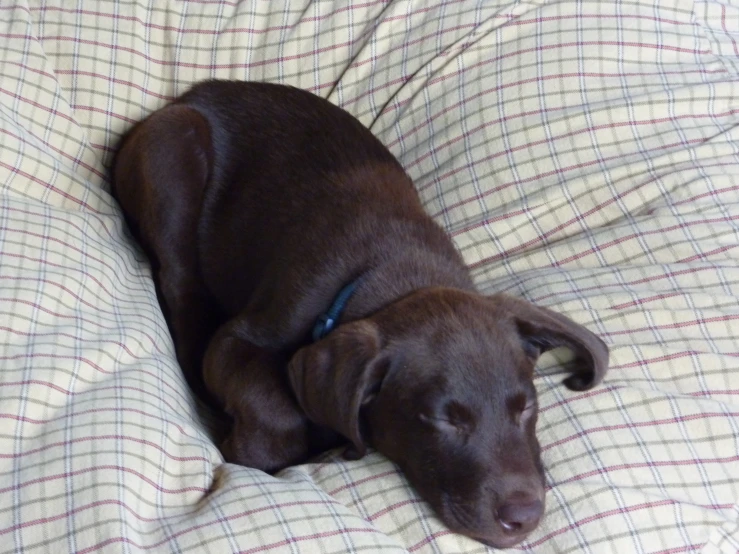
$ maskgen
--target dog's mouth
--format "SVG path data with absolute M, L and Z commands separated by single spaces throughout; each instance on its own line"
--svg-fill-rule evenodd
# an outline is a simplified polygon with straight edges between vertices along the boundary
M 526 539 L 538 524 L 524 528 L 503 522 L 497 510 L 489 510 L 485 516 L 479 514 L 487 510 L 479 510 L 473 505 L 454 499 L 452 495 L 442 492 L 441 505 L 437 508 L 437 512 L 446 525 L 454 532 L 465 535 L 487 546 L 501 549 L 513 547 Z

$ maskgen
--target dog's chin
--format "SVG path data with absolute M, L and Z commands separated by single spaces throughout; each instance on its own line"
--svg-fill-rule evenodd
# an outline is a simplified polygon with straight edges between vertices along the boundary
M 499 549 L 503 549 L 510 548 L 525 540 L 529 533 L 525 533 L 517 536 L 508 536 L 508 535 L 492 539 L 488 537 L 480 537 L 471 536 L 469 537 L 487 546 Z
M 530 533 L 510 534 L 506 533 L 503 529 L 470 529 L 462 527 L 453 527 L 449 525 L 450 529 L 455 532 L 466 536 L 487 546 L 499 549 L 510 548 L 524 541 Z M 497 527 L 496 523 L 492 522 L 490 527 Z

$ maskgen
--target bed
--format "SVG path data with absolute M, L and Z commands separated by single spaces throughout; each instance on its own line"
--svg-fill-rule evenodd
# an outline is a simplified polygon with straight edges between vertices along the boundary
M 517 550 L 525 552 L 732 553 L 739 551 L 739 12 L 738 0 L 545 0 L 237 1 L 233 0 L 50 2 L 0 2 L 0 552 L 351 553 L 355 552 L 484 553 L 487 547 L 448 531 L 390 462 L 375 452 L 358 461 L 345 461 L 338 450 L 274 476 L 224 463 L 180 373 L 145 258 L 130 237 L 110 190 L 107 170 L 117 139 L 134 123 L 201 80 L 218 77 L 286 83 L 312 91 L 352 112 L 390 148 L 413 178 L 426 209 L 452 236 L 482 292 L 504 291 L 561 312 L 601 335 L 611 348 L 611 369 L 602 386 L 580 394 L 561 386 L 567 352 L 547 353 L 538 363 L 539 433 L 546 468 L 547 506 L 543 523 Z

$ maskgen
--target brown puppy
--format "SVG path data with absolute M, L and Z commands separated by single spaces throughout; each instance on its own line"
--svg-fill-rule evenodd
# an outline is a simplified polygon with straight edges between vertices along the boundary
M 484 297 L 476 292 L 464 264 L 447 236 L 424 212 L 408 176 L 387 149 L 351 115 L 312 94 L 289 87 L 268 84 L 214 81 L 203 83 L 136 126 L 123 141 L 114 165 L 114 190 L 132 230 L 150 256 L 161 301 L 174 339 L 179 361 L 193 389 L 230 415 L 230 432 L 221 447 L 226 460 L 274 472 L 348 440 L 347 456 L 362 456 L 370 445 L 392 459 L 451 529 L 500 548 L 517 543 L 536 527 L 543 512 L 544 479 L 535 432 L 537 405 L 532 379 L 535 361 L 541 352 L 562 345 L 573 349 L 580 366 L 564 383 L 573 390 L 586 390 L 599 382 L 607 369 L 608 351 L 604 343 L 588 330 L 555 313 L 503 295 Z M 339 321 L 332 333 L 320 315 Z

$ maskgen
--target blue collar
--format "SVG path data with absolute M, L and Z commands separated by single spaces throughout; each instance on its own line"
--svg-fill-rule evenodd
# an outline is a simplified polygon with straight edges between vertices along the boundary
M 329 334 L 337 324 L 346 305 L 359 284 L 359 279 L 356 279 L 341 289 L 328 310 L 318 317 L 312 331 L 312 337 L 314 342 L 323 338 Z

